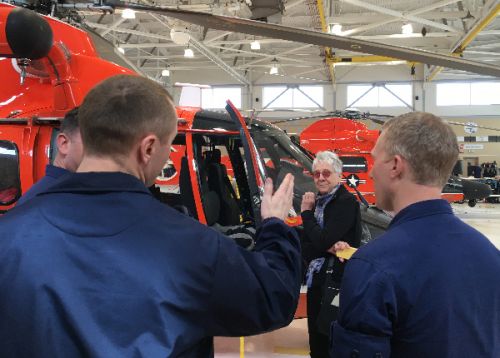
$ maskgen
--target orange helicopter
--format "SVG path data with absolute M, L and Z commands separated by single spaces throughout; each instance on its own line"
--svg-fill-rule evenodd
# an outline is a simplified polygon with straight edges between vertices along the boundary
M 383 116 L 360 112 L 356 110 L 347 110 L 343 111 L 337 111 L 327 114 L 301 131 L 299 142 L 302 147 L 313 155 L 319 151 L 330 150 L 336 152 L 343 162 L 343 181 L 351 192 L 361 194 L 366 202 L 372 205 L 376 203 L 373 181 L 369 175 L 373 162 L 371 152 L 380 134 L 379 130 L 372 130 L 362 121 L 371 120 L 378 124 L 382 124 L 393 116 Z M 474 206 L 478 201 L 491 196 L 491 189 L 488 185 L 474 181 L 463 179 L 455 175 L 451 175 L 442 192 L 442 197 L 450 202 L 462 202 L 467 201 L 470 206 Z M 304 119 L 310 119 L 310 117 L 304 117 L 272 122 L 280 123 Z M 456 122 L 449 122 L 454 125 L 463 125 Z
M 136 74 L 132 70 L 119 66 L 100 57 L 90 37 L 86 32 L 54 18 L 39 15 L 32 11 L 0 2 L 0 72 L 2 76 L 0 93 L 0 211 L 5 212 L 13 207 L 20 196 L 45 174 L 45 166 L 52 161 L 56 153 L 55 139 L 65 113 L 79 105 L 89 90 L 105 78 L 120 74 Z M 159 200 L 173 206 L 180 206 L 185 212 L 203 223 L 228 234 L 237 227 L 257 227 L 260 222 L 260 202 L 265 177 L 271 175 L 278 186 L 287 173 L 295 174 L 294 205 L 287 220 L 290 225 L 300 225 L 300 200 L 304 192 L 312 190 L 314 185 L 310 174 L 311 160 L 277 127 L 262 121 L 245 119 L 229 102 L 226 113 L 205 111 L 199 108 L 178 107 L 178 134 L 174 141 L 171 158 L 153 191 Z M 305 302 L 301 301 L 297 316 L 305 316 Z M 242 244 L 249 249 L 252 245 L 247 241 Z M 261 154 L 268 155 L 266 162 L 261 158 Z
M 117 74 L 136 74 L 132 69 L 117 65 L 101 57 L 88 33 L 60 20 L 0 2 L 0 71 L 2 78 L 0 95 L 0 211 L 8 211 L 29 187 L 44 175 L 44 168 L 55 156 L 56 147 L 54 141 L 61 121 L 65 113 L 80 104 L 90 88 L 104 79 Z M 225 230 L 234 224 L 256 226 L 260 220 L 259 204 L 264 178 L 270 175 L 277 186 L 288 172 L 295 175 L 294 207 L 288 219 L 290 225 L 300 225 L 300 203 L 303 192 L 315 190 L 310 173 L 313 159 L 293 142 L 278 127 L 257 119 L 244 118 L 229 104 L 227 113 L 208 112 L 198 108 L 178 108 L 179 124 L 171 159 L 158 179 L 155 195 L 165 203 L 186 207 L 186 213 L 219 230 Z M 58 7 L 80 8 L 108 13 L 119 7 L 159 13 L 212 28 L 309 43 L 321 46 L 343 48 L 465 70 L 500 77 L 500 67 L 448 56 L 371 43 L 361 40 L 290 28 L 261 22 L 123 2 L 114 0 L 98 0 L 91 3 L 69 3 L 47 0 L 11 1 L 44 14 L 56 14 Z M 381 233 L 391 219 L 373 207 L 362 209 L 362 217 L 374 237 Z M 296 317 L 305 317 L 305 302 L 302 296 Z

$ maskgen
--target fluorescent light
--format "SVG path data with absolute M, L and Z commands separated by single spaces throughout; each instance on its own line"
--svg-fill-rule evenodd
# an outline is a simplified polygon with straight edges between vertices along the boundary
M 124 9 L 121 14 L 121 17 L 125 19 L 135 19 L 135 11 L 131 9 Z
M 342 25 L 338 24 L 331 24 L 330 30 L 330 34 L 331 33 L 335 35 L 341 35 L 342 33 Z
M 194 53 L 192 49 L 188 48 L 187 47 L 184 51 L 184 57 L 188 58 L 192 58 L 194 57 Z
M 162 77 L 169 77 L 170 75 L 170 71 L 167 69 L 163 69 L 161 73 Z
M 117 47 L 118 52 L 122 53 L 120 54 L 125 54 L 125 49 L 121 47 Z
M 413 33 L 413 28 L 411 24 L 409 22 L 408 24 L 404 24 L 402 27 L 402 34 L 408 35 Z
M 261 49 L 260 42 L 256 40 L 250 43 L 252 44 L 250 46 L 251 50 L 259 50 Z

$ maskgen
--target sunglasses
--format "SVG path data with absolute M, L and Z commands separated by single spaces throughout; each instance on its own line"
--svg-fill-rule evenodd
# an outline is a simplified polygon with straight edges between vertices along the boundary
M 331 171 L 324 169 L 326 170 L 319 171 L 315 171 L 313 172 L 313 176 L 315 179 L 319 179 L 321 175 L 326 179 L 329 178 L 332 173 Z

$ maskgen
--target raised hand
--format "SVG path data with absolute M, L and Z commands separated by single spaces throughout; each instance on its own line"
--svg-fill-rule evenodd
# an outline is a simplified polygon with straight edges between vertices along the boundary
M 266 179 L 261 207 L 261 216 L 263 220 L 267 218 L 274 217 L 284 220 L 287 216 L 292 206 L 294 183 L 294 178 L 292 174 L 287 174 L 279 187 L 273 195 L 273 184 L 270 178 Z

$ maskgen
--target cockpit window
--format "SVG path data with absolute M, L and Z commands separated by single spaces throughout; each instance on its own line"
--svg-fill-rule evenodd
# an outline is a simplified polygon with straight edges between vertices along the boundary
M 15 202 L 20 197 L 21 193 L 19 170 L 19 154 L 17 146 L 12 142 L 4 140 L 0 140 L 0 205 L 9 205 Z
M 312 164 L 312 159 L 307 155 L 295 144 L 294 144 L 286 134 L 278 130 L 259 128 L 254 127 L 250 132 L 259 152 L 266 172 L 266 176 L 271 177 L 276 188 L 280 185 L 286 174 L 290 173 L 294 175 L 294 198 L 293 205 L 296 212 L 300 212 L 300 202 L 304 193 L 310 191 L 315 192 L 316 190 L 311 176 Z

